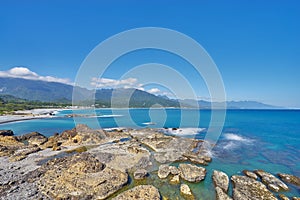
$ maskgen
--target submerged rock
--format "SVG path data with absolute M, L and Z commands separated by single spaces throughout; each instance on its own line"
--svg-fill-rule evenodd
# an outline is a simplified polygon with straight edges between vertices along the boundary
M 179 164 L 180 176 L 183 179 L 190 182 L 199 182 L 205 178 L 206 174 L 206 169 L 202 167 L 198 167 L 198 166 L 190 164 Z
M 267 185 L 269 188 L 270 189 L 276 192 L 280 191 L 281 189 L 286 191 L 289 190 L 288 186 L 280 180 L 273 175 L 269 173 L 262 170 L 255 170 L 255 173 L 261 178 L 263 183 Z
M 160 200 L 161 198 L 158 189 L 151 185 L 140 185 L 135 187 L 120 194 L 114 198 L 111 199 L 113 200 Z
M 188 185 L 186 184 L 181 184 L 180 187 L 180 191 L 181 195 L 187 199 L 192 200 L 196 199 L 195 198 L 190 189 Z
M 295 176 L 293 175 L 281 173 L 278 173 L 278 175 L 284 182 L 292 184 L 299 186 L 300 186 L 300 177 Z
M 216 188 L 215 186 L 216 194 L 216 200 L 232 200 L 232 198 L 228 196 L 228 194 L 224 192 L 224 190 L 217 186 Z
M 137 180 L 146 178 L 148 174 L 148 172 L 144 169 L 139 169 L 135 171 L 134 174 L 134 179 L 138 179 Z
M 212 177 L 215 187 L 218 187 L 225 191 L 227 194 L 229 185 L 229 180 L 228 175 L 221 171 L 214 170 L 213 173 Z
M 72 156 L 52 160 L 43 165 L 36 173 L 41 173 L 38 183 L 39 188 L 42 193 L 50 198 L 67 199 L 80 199 L 84 198 L 105 199 L 127 184 L 128 180 L 128 175 L 120 171 L 107 167 L 90 154 L 88 153 L 83 153 L 79 154 L 76 154 Z
M 245 176 L 232 176 L 231 179 L 233 183 L 233 199 L 236 200 L 263 200 L 275 200 L 277 199 L 272 192 L 269 191 L 264 184 L 253 179 Z

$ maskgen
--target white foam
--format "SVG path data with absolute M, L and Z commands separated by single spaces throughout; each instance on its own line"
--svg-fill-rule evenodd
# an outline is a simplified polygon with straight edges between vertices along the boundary
M 239 141 L 237 142 L 247 143 L 249 144 L 253 142 L 253 140 L 249 138 L 244 137 L 236 134 L 230 133 L 228 133 L 224 135 L 225 137 L 225 139 L 233 141 Z

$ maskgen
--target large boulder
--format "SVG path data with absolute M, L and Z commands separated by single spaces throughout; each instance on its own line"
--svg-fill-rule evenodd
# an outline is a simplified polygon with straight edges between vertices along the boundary
M 183 179 L 190 182 L 199 182 L 205 178 L 206 174 L 206 169 L 202 167 L 198 167 L 198 166 L 190 164 L 179 164 L 180 176 Z
M 269 173 L 262 170 L 255 170 L 255 173 L 261 178 L 262 182 L 268 186 L 268 188 L 272 190 L 272 191 L 279 192 L 281 190 L 285 190 L 285 191 L 289 190 L 288 186 L 280 180 L 273 175 Z
M 273 193 L 268 190 L 264 184 L 253 179 L 245 176 L 232 176 L 231 179 L 233 183 L 233 199 L 236 200 L 241 200 L 245 199 L 250 200 L 277 200 Z
M 216 200 L 232 200 L 232 198 L 228 196 L 228 194 L 224 192 L 224 190 L 217 186 L 216 188 L 215 186 L 216 194 Z
M 227 175 L 227 174 L 223 173 L 225 172 L 214 170 L 213 173 L 212 178 L 215 186 L 220 188 L 224 190 L 224 192 L 228 192 L 229 183 L 229 179 Z
M 120 194 L 111 200 L 160 200 L 161 198 L 158 189 L 151 185 L 140 185 L 135 187 Z
M 299 186 L 300 186 L 300 177 L 295 176 L 293 175 L 281 173 L 278 173 L 278 175 L 284 182 L 292 184 Z
M 107 167 L 98 160 L 92 155 L 88 153 L 82 153 L 67 157 L 50 160 L 40 168 L 38 170 L 40 177 L 38 181 L 39 190 L 46 196 L 52 199 L 82 199 L 86 198 L 95 199 L 105 199 L 126 185 L 128 181 L 128 177 L 127 173 Z

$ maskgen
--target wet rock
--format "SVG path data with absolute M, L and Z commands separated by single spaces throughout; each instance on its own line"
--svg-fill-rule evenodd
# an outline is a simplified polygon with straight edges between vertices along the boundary
M 0 130 L 0 136 L 13 136 L 14 134 L 12 130 Z
M 127 184 L 128 180 L 128 175 L 120 171 L 107 167 L 89 153 L 82 153 L 67 157 L 51 160 L 37 170 L 41 174 L 38 182 L 39 190 L 45 195 L 50 198 L 67 199 L 82 199 L 86 198 L 101 199 L 105 199 Z
M 144 169 L 139 169 L 135 171 L 134 174 L 134 179 L 138 179 L 137 180 L 146 178 L 148 174 L 148 172 Z
M 190 182 L 199 182 L 205 178 L 206 174 L 206 169 L 202 167 L 198 167 L 198 166 L 190 164 L 179 164 L 180 176 L 183 179 Z
M 111 199 L 113 200 L 160 200 L 161 198 L 158 189 L 151 185 L 140 185 L 135 187 L 120 194 L 114 198 Z
M 281 173 L 278 173 L 278 175 L 284 182 L 292 184 L 299 186 L 300 186 L 300 177 L 295 176 L 293 175 Z
M 171 184 L 179 184 L 180 183 L 180 179 L 179 175 L 175 175 L 175 177 L 174 175 L 170 181 Z
M 231 177 L 231 179 L 233 183 L 233 199 L 236 200 L 240 200 L 244 199 L 251 200 L 274 200 L 278 199 L 274 196 L 274 194 L 269 191 L 264 184 L 253 179 L 245 176 L 236 176 L 236 175 Z
M 279 194 L 279 199 L 284 200 L 290 200 L 288 197 L 283 194 Z
M 232 198 L 228 196 L 228 194 L 224 192 L 224 190 L 219 187 L 215 187 L 216 193 L 216 200 L 232 200 Z
M 212 177 L 215 187 L 218 187 L 225 191 L 227 194 L 229 185 L 229 180 L 228 175 L 221 171 L 214 170 L 213 173 Z
M 257 176 L 255 173 L 247 170 L 243 170 L 243 173 L 247 176 L 256 180 L 257 180 L 258 177 Z
M 170 166 L 168 165 L 160 165 L 159 168 L 158 173 L 158 177 L 162 179 L 167 178 L 170 173 L 171 173 Z
M 261 178 L 263 183 L 267 185 L 271 190 L 277 192 L 281 190 L 283 190 L 287 191 L 289 189 L 287 185 L 273 175 L 269 173 L 262 170 L 255 170 L 255 173 Z
M 190 189 L 188 185 L 186 184 L 181 184 L 180 187 L 180 191 L 181 195 L 187 199 L 191 200 L 195 199 L 195 198 Z

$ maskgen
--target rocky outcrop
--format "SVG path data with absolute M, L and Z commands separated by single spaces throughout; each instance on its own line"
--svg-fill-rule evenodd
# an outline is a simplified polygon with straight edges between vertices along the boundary
M 15 151 L 15 153 L 11 156 L 9 160 L 12 162 L 19 161 L 26 158 L 28 155 L 39 151 L 42 150 L 37 146 L 26 146 L 26 147 Z
M 229 183 L 229 179 L 227 175 L 228 174 L 224 174 L 226 173 L 220 171 L 214 170 L 213 173 L 212 177 L 215 187 L 219 187 L 220 188 L 225 192 L 227 193 L 228 191 Z
M 269 189 L 273 191 L 278 192 L 281 190 L 283 190 L 287 191 L 289 189 L 287 185 L 273 175 L 269 173 L 262 170 L 255 170 L 255 172 L 261 179 L 263 183 L 267 185 Z
M 0 136 L 13 136 L 14 134 L 12 130 L 0 130 Z
M 21 142 L 28 142 L 29 144 L 36 145 L 41 145 L 48 141 L 48 138 L 41 134 L 37 132 L 32 132 L 24 135 L 18 136 L 16 136 L 16 139 Z
M 247 176 L 256 180 L 257 180 L 258 177 L 257 176 L 255 173 L 247 170 L 243 170 L 243 173 Z
M 111 200 L 160 200 L 161 198 L 158 189 L 151 185 L 140 185 L 135 187 L 120 194 Z
M 36 173 L 40 174 L 38 185 L 41 192 L 46 196 L 53 199 L 57 198 L 60 199 L 80 199 L 84 198 L 105 199 L 127 184 L 128 178 L 127 174 L 117 170 L 107 167 L 96 159 L 95 157 L 88 153 L 82 153 L 80 154 L 76 154 L 72 156 L 52 160 L 48 162 L 35 172 Z
M 148 174 L 147 170 L 143 169 L 139 169 L 135 171 L 134 174 L 134 179 L 136 179 L 137 180 L 146 178 L 148 175 Z
M 219 187 L 215 187 L 216 193 L 216 200 L 232 200 L 232 198 L 228 196 L 228 194 L 224 192 L 224 190 Z
M 283 194 L 279 194 L 279 199 L 282 200 L 290 200 L 288 197 Z
M 207 156 L 201 155 L 191 152 L 187 152 L 182 155 L 187 158 L 187 159 L 193 163 L 198 164 L 205 165 L 209 165 L 207 164 L 213 160 L 211 158 Z
M 278 175 L 284 182 L 292 184 L 299 186 L 300 186 L 300 177 L 295 176 L 293 175 L 281 173 L 278 173 Z
M 162 179 L 167 178 L 170 173 L 171 173 L 170 166 L 168 165 L 162 164 L 164 165 L 160 165 L 159 168 L 158 173 L 158 177 Z
M 179 164 L 180 176 L 183 179 L 190 182 L 199 182 L 205 178 L 206 174 L 206 169 L 202 167 L 198 167 L 198 166 L 190 164 Z
M 274 194 L 269 191 L 264 184 L 253 179 L 245 176 L 232 176 L 231 179 L 233 183 L 233 199 L 236 200 L 241 200 L 245 199 L 250 200 L 274 200 L 278 199 L 274 196 Z
M 195 198 L 190 189 L 188 185 L 186 184 L 181 184 L 180 187 L 180 192 L 181 194 L 185 199 L 194 200 Z

